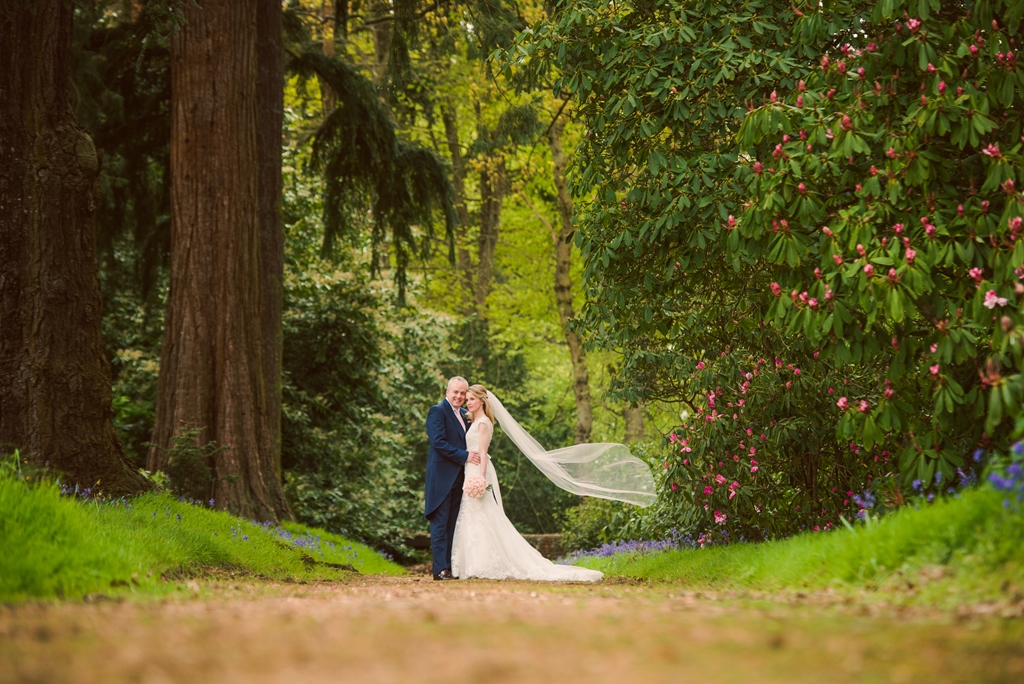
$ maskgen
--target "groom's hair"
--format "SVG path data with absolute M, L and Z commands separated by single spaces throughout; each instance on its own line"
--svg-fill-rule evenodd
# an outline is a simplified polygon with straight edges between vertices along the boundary
M 469 385 L 468 381 L 464 378 L 460 376 L 453 376 L 448 382 L 447 389 L 451 389 L 454 383 L 461 383 Z

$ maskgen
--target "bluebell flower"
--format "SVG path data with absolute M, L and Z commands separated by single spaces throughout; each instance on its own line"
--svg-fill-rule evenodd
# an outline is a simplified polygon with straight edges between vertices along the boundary
M 943 478 L 943 476 L 941 472 L 936 472 L 934 480 L 936 485 L 940 484 Z
M 976 449 L 973 454 L 972 458 L 975 463 L 979 463 L 982 459 L 984 452 L 982 449 Z
M 914 491 L 919 491 L 922 487 L 922 480 L 918 479 L 914 479 L 911 486 Z
M 214 506 L 215 502 L 215 501 L 212 497 L 208 502 L 211 507 Z
M 1012 447 L 1012 450 L 1015 455 L 1020 456 L 1024 456 L 1024 440 L 1016 442 Z
M 1004 491 L 1008 491 L 1013 488 L 1014 480 L 1011 478 L 1005 478 L 998 473 L 994 472 L 989 474 L 988 479 L 997 490 Z

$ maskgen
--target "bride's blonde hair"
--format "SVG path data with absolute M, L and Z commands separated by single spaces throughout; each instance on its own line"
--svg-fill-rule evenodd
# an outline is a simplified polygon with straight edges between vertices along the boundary
M 487 389 L 482 385 L 476 384 L 469 387 L 467 394 L 471 395 L 479 399 L 482 403 L 482 408 L 485 414 L 491 422 L 493 424 L 495 420 L 487 395 Z

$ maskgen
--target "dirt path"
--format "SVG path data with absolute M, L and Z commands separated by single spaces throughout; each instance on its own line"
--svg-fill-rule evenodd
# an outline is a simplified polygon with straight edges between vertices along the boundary
M 192 584 L 193 590 L 164 600 L 0 606 L 0 682 L 241 682 L 425 682 L 555 682 L 567 684 L 578 682 L 768 682 L 1024 682 L 1024 620 L 923 612 L 841 601 L 824 596 L 779 599 L 709 596 L 685 592 L 679 587 L 646 587 L 607 583 L 597 586 L 470 581 L 439 583 L 420 578 L 356 578 L 346 583 L 298 586 L 253 582 Z

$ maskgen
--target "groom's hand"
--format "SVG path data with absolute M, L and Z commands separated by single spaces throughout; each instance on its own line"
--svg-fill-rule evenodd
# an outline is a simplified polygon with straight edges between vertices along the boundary
M 477 465 L 481 463 L 479 452 L 475 451 L 470 451 L 467 459 L 467 463 Z

